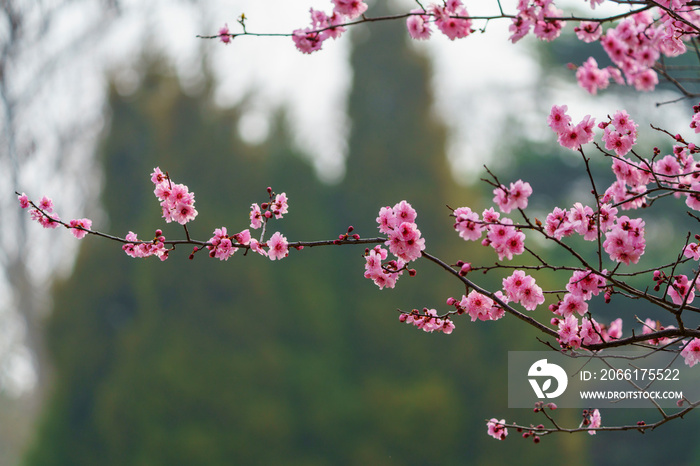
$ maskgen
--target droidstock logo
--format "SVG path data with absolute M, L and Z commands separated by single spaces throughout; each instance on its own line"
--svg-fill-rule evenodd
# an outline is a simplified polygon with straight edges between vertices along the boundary
M 528 372 L 528 377 L 536 377 L 528 379 L 537 397 L 541 399 L 548 398 L 555 398 L 563 394 L 566 389 L 568 382 L 566 372 L 559 365 L 547 362 L 547 359 L 542 359 L 535 362 L 530 368 Z M 557 382 L 556 389 L 552 391 L 548 391 L 551 387 L 553 378 Z M 542 385 L 539 384 L 538 379 L 542 380 Z

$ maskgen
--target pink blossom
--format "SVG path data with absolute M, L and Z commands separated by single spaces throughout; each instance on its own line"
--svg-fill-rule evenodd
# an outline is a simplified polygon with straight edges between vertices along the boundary
M 602 231 L 606 231 L 611 228 L 617 218 L 617 208 L 613 207 L 609 204 L 604 204 L 600 206 L 599 215 L 598 214 L 599 219 L 600 227 Z
M 687 304 L 692 303 L 695 296 L 694 289 L 686 275 L 678 275 L 673 278 L 672 285 L 668 288 L 668 294 L 674 303 L 678 305 L 682 304 L 685 300 Z
M 576 78 L 580 86 L 585 89 L 591 94 L 596 95 L 598 89 L 605 89 L 609 83 L 610 75 L 607 69 L 599 69 L 596 60 L 591 56 L 582 66 L 577 69 Z
M 91 219 L 84 218 L 82 219 L 75 219 L 70 221 L 69 224 L 71 228 L 71 231 L 76 238 L 81 239 L 89 233 L 85 230 L 90 230 L 92 223 Z
M 499 223 L 487 225 L 487 238 L 486 242 L 481 244 L 491 245 L 498 254 L 501 261 L 504 257 L 511 261 L 514 255 L 518 255 L 524 253 L 524 246 L 525 234 L 521 231 L 512 226 L 512 220 L 505 218 Z
M 267 241 L 268 249 L 269 247 L 268 257 L 272 260 L 280 260 L 288 256 L 288 243 L 286 238 L 281 233 L 277 232 L 272 235 L 272 237 Z
M 564 300 L 560 303 L 559 310 L 560 315 L 564 317 L 568 317 L 576 313 L 582 316 L 588 311 L 588 304 L 585 300 L 582 295 L 572 293 L 568 293 L 564 295 Z
M 191 204 L 187 203 L 177 203 L 171 212 L 172 218 L 175 221 L 183 225 L 192 220 L 196 217 L 198 213 Z
M 580 332 L 580 336 L 582 340 L 582 344 L 587 345 L 597 344 L 602 342 L 601 336 L 602 334 L 600 326 L 594 319 L 583 318 L 581 327 Z
M 667 56 L 672 57 L 680 55 L 686 52 L 687 48 L 681 38 L 682 31 L 677 31 L 673 24 L 673 21 L 670 19 L 664 23 L 662 32 L 659 38 L 659 48 L 662 53 Z
M 544 302 L 544 295 L 541 288 L 535 283 L 535 279 L 524 272 L 520 270 L 515 270 L 511 276 L 503 280 L 503 288 L 506 293 L 508 300 L 521 303 L 526 310 L 533 310 Z
M 507 428 L 505 426 L 505 419 L 498 420 L 494 418 L 487 422 L 487 431 L 489 435 L 498 440 L 504 440 L 508 434 Z
M 305 29 L 297 29 L 292 32 L 292 39 L 297 49 L 303 53 L 308 54 L 321 49 L 324 38 L 317 32 L 314 32 L 310 27 Z
M 346 29 L 339 25 L 344 22 L 344 16 L 336 11 L 333 12 L 329 18 L 323 11 L 315 10 L 312 7 L 310 10 L 312 22 L 312 29 L 316 31 L 323 30 L 319 33 L 322 41 L 331 38 L 336 39 L 341 36 Z
M 690 367 L 692 367 L 700 361 L 700 338 L 694 338 L 684 346 L 681 352 L 681 355 L 684 359 L 686 364 Z
M 409 34 L 413 39 L 422 40 L 428 39 L 431 35 L 430 23 L 428 22 L 429 18 L 427 15 L 418 15 L 414 14 L 409 16 L 407 19 L 407 27 Z M 423 13 L 423 10 L 419 9 L 412 9 L 410 13 Z
M 468 13 L 462 4 L 461 0 L 452 0 L 445 6 L 432 5 L 430 9 L 434 16 L 437 28 L 451 40 L 468 36 L 471 32 L 472 21 L 468 17 Z
M 681 170 L 681 167 L 676 157 L 672 155 L 667 155 L 659 161 L 654 162 L 654 170 L 657 174 L 672 177 L 680 174 Z
M 695 261 L 700 260 L 700 244 L 696 243 L 690 243 L 689 245 L 684 248 L 684 256 L 689 258 L 693 258 Z
M 669 326 L 665 327 L 661 325 L 659 321 L 654 321 L 651 319 L 647 318 L 644 323 L 642 330 L 642 334 L 646 335 L 667 329 L 672 329 L 676 326 Z M 666 337 L 660 338 L 653 338 L 647 341 L 649 344 L 656 345 L 664 345 L 670 343 L 672 340 Z
M 636 124 L 625 110 L 618 110 L 614 115 L 611 121 L 617 131 L 626 134 L 636 134 L 638 125 Z
M 258 229 L 262 227 L 262 214 L 260 206 L 256 203 L 251 205 L 251 210 L 249 216 L 251 222 L 250 227 L 254 229 Z
M 590 137 L 584 127 L 579 125 L 573 126 L 569 125 L 560 132 L 558 134 L 558 141 L 561 146 L 574 150 L 578 150 L 582 145 L 590 141 Z
M 421 233 L 414 222 L 417 216 L 415 211 L 407 201 L 401 201 L 392 208 L 388 207 L 381 208 L 377 220 L 380 232 L 387 234 L 388 237 L 385 243 L 389 248 L 390 252 L 406 263 L 410 262 L 421 256 L 421 251 L 425 250 L 425 239 L 421 237 Z
M 280 194 L 276 195 L 275 200 L 272 204 L 271 208 L 274 215 L 276 219 L 280 219 L 284 214 L 288 213 L 288 199 L 285 192 Z
M 227 233 L 227 229 L 224 227 L 214 229 L 214 236 L 207 241 L 212 244 L 206 247 L 210 250 L 209 256 L 213 258 L 217 258 L 220 260 L 227 260 L 237 251 L 237 247 L 233 247 L 232 242 Z
M 392 208 L 388 206 L 380 208 L 379 215 L 376 220 L 379 225 L 379 231 L 384 234 L 387 234 L 394 230 L 398 225 L 398 220 Z
M 227 24 L 224 25 L 224 26 L 219 29 L 219 35 L 220 41 L 226 44 L 230 43 L 232 38 L 231 38 L 229 29 Z
M 417 213 L 416 212 L 409 203 L 404 200 L 402 200 L 394 206 L 393 211 L 398 223 L 408 222 L 409 223 L 414 223 L 417 217 Z
M 167 176 L 163 173 L 159 167 L 156 167 L 151 175 L 151 181 L 155 184 L 157 185 L 167 181 Z
M 500 218 L 500 213 L 496 212 L 493 208 L 488 208 L 490 209 L 486 209 L 482 212 L 483 222 L 488 223 L 498 223 Z
M 233 236 L 235 240 L 238 244 L 245 245 L 249 245 L 251 241 L 251 235 L 249 230 L 247 229 L 246 229 Z
M 647 69 L 634 75 L 633 82 L 635 88 L 639 91 L 653 91 L 658 83 L 658 75 L 653 69 Z
M 350 19 L 356 18 L 360 16 L 367 10 L 368 6 L 364 1 L 358 0 L 331 0 L 335 6 L 334 11 L 342 15 L 346 16 Z
M 403 261 L 390 261 L 386 263 L 381 262 L 386 260 L 388 256 L 387 250 L 380 246 L 376 246 L 366 254 L 365 272 L 364 277 L 373 280 L 376 285 L 381 289 L 385 287 L 393 289 L 399 277 L 403 272 L 403 268 L 405 264 Z
M 575 271 L 566 286 L 567 291 L 574 295 L 582 297 L 584 300 L 588 300 L 597 295 L 603 290 L 606 285 L 606 280 L 602 276 L 595 274 L 589 270 L 583 271 Z M 606 273 L 605 269 L 602 273 Z
M 623 262 L 627 265 L 638 262 L 645 249 L 644 228 L 644 221 L 640 219 L 631 220 L 626 216 L 619 217 L 616 223 L 611 230 L 606 233 L 606 238 L 603 244 L 605 251 L 609 254 L 611 259 L 619 262 Z
M 494 303 L 492 299 L 473 290 L 467 296 L 463 296 L 460 306 L 464 308 L 466 312 L 470 315 L 472 322 L 476 321 L 477 319 L 482 320 L 490 320 L 490 314 Z
M 574 30 L 579 40 L 582 40 L 583 42 L 590 43 L 599 40 L 602 34 L 602 26 L 599 22 L 585 21 L 581 21 L 580 23 Z
M 545 225 L 545 230 L 548 235 L 557 239 L 572 235 L 574 232 L 574 224 L 570 221 L 569 212 L 558 207 L 556 207 L 551 213 L 547 215 Z
M 579 348 L 581 344 L 581 340 L 578 334 L 579 327 L 578 324 L 578 319 L 572 315 L 569 316 L 559 321 L 558 335 L 559 335 L 558 341 L 562 344 L 570 346 L 575 349 Z
M 40 202 L 38 207 L 45 213 L 52 213 L 53 211 L 54 205 L 52 200 L 46 196 L 43 196 Z
M 60 224 L 60 218 L 57 214 L 53 213 L 54 214 L 43 213 L 37 209 L 32 209 L 30 212 L 30 218 L 35 221 L 36 221 L 44 228 L 49 229 L 53 229 L 57 228 Z
M 553 17 L 561 17 L 564 12 L 554 7 L 553 3 L 549 2 L 545 2 L 546 7 L 543 7 L 540 12 L 540 18 L 535 24 L 534 33 L 540 40 L 551 41 L 559 37 L 565 23 L 561 21 L 551 20 L 549 19 L 545 20 L 544 17 L 552 18 Z
M 509 27 L 509 32 L 511 32 L 509 39 L 512 43 L 516 43 L 525 36 L 527 35 L 534 22 L 533 20 L 526 15 L 521 13 L 517 15 L 512 19 L 512 23 Z
M 20 203 L 21 208 L 24 209 L 28 208 L 30 205 L 29 200 L 26 194 L 24 193 L 23 193 L 17 197 Z
M 251 239 L 249 244 L 250 248 L 250 250 L 259 254 L 265 257 L 268 257 L 268 254 L 259 241 L 255 239 Z
M 154 193 L 159 200 L 164 201 L 171 199 L 172 191 L 168 184 L 169 183 L 161 183 L 157 184 L 154 190 Z
M 458 232 L 460 237 L 466 240 L 472 240 L 472 241 L 480 239 L 486 226 L 480 223 L 479 215 L 467 207 L 456 208 L 454 212 L 455 220 L 454 228 Z
M 539 305 L 543 304 L 545 300 L 543 292 L 541 288 L 537 285 L 533 279 L 531 283 L 526 287 L 522 290 L 520 300 L 521 305 L 527 310 L 531 311 L 536 309 Z
M 524 209 L 528 206 L 528 198 L 532 193 L 532 189 L 529 183 L 519 180 L 514 183 L 511 183 L 509 189 L 502 185 L 499 187 L 495 188 L 493 192 L 495 196 L 493 200 L 499 207 L 502 212 L 509 213 L 513 208 Z
M 600 413 L 598 409 L 594 409 L 590 415 L 589 421 L 590 421 L 588 433 L 591 435 L 595 435 L 596 431 L 592 429 L 600 428 L 601 426 L 601 421 L 602 421 Z
M 502 281 L 503 288 L 507 296 L 510 301 L 519 301 L 523 290 L 530 285 L 531 282 L 534 282 L 534 279 L 521 270 L 515 270 L 508 278 L 504 278 Z
M 552 130 L 558 133 L 562 131 L 570 125 L 571 118 L 566 112 L 568 108 L 566 105 L 558 106 L 554 105 L 551 110 L 550 114 L 547 119 L 548 124 Z
M 695 113 L 693 116 L 690 124 L 689 127 L 693 129 L 695 133 L 700 133 L 700 113 Z
M 425 240 L 421 236 L 421 232 L 417 228 L 415 223 L 402 222 L 397 229 L 391 231 L 385 244 L 389 247 L 390 252 L 406 262 L 410 262 L 421 256 L 421 251 L 425 249 Z
M 125 238 L 129 243 L 123 245 L 122 248 L 126 254 L 134 258 L 144 258 L 154 255 L 160 258 L 161 261 L 167 260 L 168 256 L 169 250 L 165 249 L 164 242 L 165 238 L 161 235 L 158 239 L 151 242 L 145 242 L 139 241 L 136 234 L 130 231 Z
M 609 341 L 613 339 L 618 339 L 622 337 L 622 326 L 623 322 L 621 318 L 618 318 L 611 322 L 607 329 L 604 329 L 603 334 L 603 338 L 605 341 Z

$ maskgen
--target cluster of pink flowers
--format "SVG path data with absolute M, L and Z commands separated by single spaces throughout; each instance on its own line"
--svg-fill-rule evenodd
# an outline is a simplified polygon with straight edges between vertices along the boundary
M 45 228 L 54 229 L 61 225 L 66 226 L 76 238 L 81 239 L 87 235 L 92 226 L 92 222 L 89 218 L 73 219 L 67 224 L 61 222 L 60 217 L 54 211 L 54 205 L 52 200 L 46 196 L 43 196 L 37 208 L 30 209 L 30 218 L 37 222 Z M 22 193 L 18 198 L 21 208 L 26 209 L 32 205 L 26 194 Z
M 598 126 L 604 129 L 604 133 L 602 139 L 605 143 L 606 150 L 614 150 L 618 157 L 622 157 L 629 152 L 636 142 L 637 136 L 637 128 L 638 126 L 624 110 L 621 110 L 616 112 L 610 122 L 601 122 Z
M 592 56 L 577 69 L 576 77 L 580 85 L 593 94 L 607 87 L 611 79 L 622 85 L 633 85 L 638 91 L 652 91 L 659 82 L 654 66 L 661 56 L 674 57 L 687 52 L 686 42 L 698 36 L 697 30 L 693 25 L 700 23 L 700 15 L 695 8 L 687 8 L 688 0 L 659 1 L 660 7 L 640 11 L 618 22 L 615 26 L 603 31 L 604 20 L 584 20 L 574 29 L 578 38 L 587 43 L 599 42 L 614 65 L 600 69 Z M 443 0 L 411 11 L 406 21 L 409 34 L 413 39 L 424 40 L 431 38 L 433 24 L 451 40 L 467 37 L 474 31 L 473 22 L 461 0 Z M 343 25 L 365 13 L 368 4 L 359 0 L 333 0 L 334 8 L 330 15 L 311 8 L 311 26 L 293 31 L 292 38 L 298 50 L 307 54 L 321 49 L 324 41 L 329 38 L 338 38 L 345 30 Z M 554 0 L 518 0 L 516 15 L 506 15 L 513 19 L 509 27 L 511 41 L 515 43 L 531 32 L 541 40 L 551 41 L 559 37 L 565 24 L 563 11 L 557 8 Z M 229 43 L 231 39 L 229 28 L 225 26 L 220 29 L 218 36 L 222 42 Z M 605 0 L 590 0 L 592 10 Z
M 434 309 L 430 309 L 424 308 L 422 315 L 417 309 L 413 309 L 410 313 L 401 313 L 399 317 L 399 321 L 411 324 L 429 333 L 436 332 L 441 332 L 445 334 L 451 334 L 455 327 L 454 323 L 449 318 L 449 316 L 442 318 L 438 317 L 437 311 Z
M 270 202 L 266 202 L 261 204 L 253 203 L 251 206 L 251 210 L 249 215 L 250 219 L 250 227 L 254 229 L 258 229 L 262 227 L 264 222 L 266 222 L 273 217 L 276 219 L 281 219 L 283 215 L 288 213 L 288 200 L 286 193 L 276 194 L 273 201 L 272 197 L 273 193 L 271 188 L 266 188 L 270 196 Z
M 235 244 L 244 245 L 250 245 L 252 240 L 249 230 L 246 229 L 237 234 L 230 236 L 228 235 L 226 227 L 222 227 L 214 230 L 214 236 L 207 241 L 212 244 L 206 247 L 208 248 L 210 257 L 222 260 L 227 260 L 239 249 L 233 245 Z
M 345 22 L 356 18 L 362 15 L 367 9 L 367 4 L 359 0 L 332 0 L 335 6 L 330 15 L 318 10 L 310 9 L 311 21 L 311 26 L 303 29 L 297 29 L 293 31 L 292 38 L 298 50 L 304 53 L 309 54 L 321 49 L 324 41 L 330 38 L 337 39 L 346 30 L 341 25 Z
M 35 221 L 36 221 L 45 228 L 56 229 L 60 224 L 60 218 L 57 214 L 53 212 L 54 205 L 52 200 L 46 196 L 43 196 L 39 204 L 38 208 L 32 209 L 30 212 L 30 218 Z M 29 207 L 30 203 L 27 196 L 24 193 L 18 197 L 21 207 L 25 209 Z
M 405 268 L 405 262 L 400 259 L 383 262 L 387 260 L 388 254 L 387 250 L 380 246 L 376 246 L 370 250 L 366 250 L 365 257 L 365 272 L 364 277 L 373 280 L 376 285 L 381 289 L 385 287 L 390 288 L 394 288 L 397 280 Z
M 214 230 L 214 236 L 207 241 L 211 244 L 206 246 L 209 251 L 209 256 L 213 258 L 217 258 L 221 260 L 227 260 L 241 247 L 247 246 L 251 250 L 271 260 L 279 260 L 288 256 L 289 250 L 289 244 L 287 238 L 278 232 L 274 233 L 267 242 L 262 243 L 251 237 L 250 231 L 246 229 L 234 235 L 228 235 L 226 227 L 222 227 Z
M 538 306 L 544 303 L 545 299 L 542 289 L 536 283 L 534 278 L 526 274 L 520 270 L 515 270 L 512 275 L 502 281 L 505 294 L 509 302 L 515 302 L 519 303 L 527 310 L 533 311 Z
M 487 431 L 489 435 L 498 440 L 504 440 L 508 434 L 508 430 L 505 426 L 506 424 L 505 419 L 498 420 L 493 418 L 487 422 Z
M 510 188 L 506 188 L 503 184 L 493 190 L 494 195 L 493 202 L 497 204 L 503 213 L 510 213 L 514 208 L 523 209 L 527 208 L 529 196 L 532 194 L 532 189 L 529 183 L 518 180 L 514 183 L 510 183 Z
M 407 18 L 407 28 L 410 35 L 413 39 L 424 40 L 429 38 L 431 34 L 431 21 L 433 21 L 438 29 L 451 40 L 466 37 L 472 33 L 472 21 L 469 17 L 468 13 L 461 0 L 446 0 L 443 5 L 431 4 L 426 10 L 420 9 L 411 10 L 412 15 Z
M 561 18 L 564 12 L 554 7 L 554 0 L 519 0 L 518 5 L 518 14 L 512 19 L 512 23 L 508 29 L 511 33 L 510 40 L 515 43 L 524 37 L 533 29 L 535 36 L 541 40 L 550 41 L 558 38 L 565 24 L 565 22 L 550 18 Z
M 392 207 L 387 206 L 381 208 L 377 220 L 380 232 L 387 235 L 388 237 L 385 243 L 391 253 L 406 263 L 413 261 L 420 257 L 422 252 L 425 248 L 425 239 L 421 237 L 421 233 L 415 222 L 417 214 L 410 204 L 404 200 Z
M 594 274 L 590 271 L 575 271 L 566 287 L 568 293 L 565 294 L 563 299 L 554 304 L 550 305 L 550 309 L 557 315 L 566 319 L 575 314 L 582 316 L 588 312 L 588 302 L 593 296 L 597 296 L 606 286 L 606 280 L 600 275 Z M 601 273 L 608 273 L 605 270 Z
M 180 184 L 173 184 L 170 178 L 157 167 L 151 175 L 151 180 L 155 186 L 154 193 L 161 205 L 163 217 L 167 223 L 174 221 L 183 225 L 193 220 L 197 216 L 197 212 L 194 206 L 194 193 L 190 193 L 187 186 Z
M 593 95 L 597 94 L 598 89 L 605 89 L 609 84 L 611 78 L 615 80 L 618 84 L 624 85 L 625 82 L 619 69 L 609 66 L 602 69 L 598 68 L 598 63 L 593 57 L 589 57 L 585 63 L 576 70 L 576 78 L 580 86 Z M 589 23 L 597 26 L 598 36 L 599 38 L 602 27 L 598 23 Z M 577 32 L 580 38 L 584 34 Z M 581 27 L 592 27 L 587 25 Z M 581 40 L 587 41 L 585 38 Z
M 467 296 L 463 295 L 459 302 L 454 298 L 450 297 L 447 301 L 447 305 L 454 306 L 457 314 L 468 314 L 471 318 L 472 322 L 479 320 L 485 321 L 490 320 L 498 320 L 505 315 L 505 310 L 501 307 L 491 298 L 472 289 Z M 507 299 L 499 290 L 495 294 L 502 302 L 507 303 Z
M 558 141 L 561 146 L 574 150 L 578 150 L 582 145 L 591 142 L 594 136 L 593 129 L 596 120 L 587 115 L 576 125 L 571 124 L 572 119 L 566 112 L 568 108 L 566 105 L 558 106 L 554 105 L 547 120 L 548 124 L 552 130 L 556 132 L 558 137 Z
M 642 254 L 644 254 L 646 245 L 645 236 L 644 221 L 640 218 L 634 219 L 630 219 L 626 216 L 622 216 L 617 218 L 613 226 L 605 235 L 606 239 L 603 243 L 603 247 L 612 260 L 625 263 L 627 265 L 638 262 Z
M 596 61 L 590 58 L 577 71 L 576 76 L 580 85 L 593 94 L 607 86 L 611 77 L 619 84 L 625 84 L 624 74 L 627 84 L 632 85 L 639 91 L 652 91 L 658 83 L 658 75 L 652 68 L 661 56 L 674 57 L 685 53 L 687 48 L 684 42 L 697 36 L 697 31 L 690 25 L 699 23 L 700 15 L 692 8 L 684 8 L 687 1 L 677 1 L 671 2 L 658 2 L 671 11 L 675 18 L 662 8 L 641 11 L 619 22 L 614 28 L 610 28 L 603 34 L 602 22 L 582 21 L 575 30 L 579 39 L 587 43 L 599 41 L 615 67 L 610 66 L 602 70 L 598 69 Z
M 486 238 L 482 241 L 482 245 L 492 247 L 497 253 L 500 259 L 506 258 L 510 260 L 516 255 L 523 254 L 524 248 L 525 234 L 513 224 L 512 220 L 508 218 L 500 218 L 500 214 L 492 208 L 484 210 L 481 218 L 468 207 L 459 207 L 452 212 L 455 219 L 454 228 L 463 239 L 473 241 L 481 239 L 485 230 L 487 234 Z M 507 201 L 501 206 L 509 209 L 527 202 L 527 197 L 531 191 L 529 184 L 519 182 L 519 191 L 517 202 L 511 204 L 512 200 Z M 493 192 L 498 196 L 493 200 L 501 201 L 497 192 L 500 188 Z M 511 184 L 511 190 L 516 185 Z
M 123 245 L 122 248 L 127 255 L 134 258 L 145 258 L 151 256 L 157 256 L 162 262 L 167 259 L 170 250 L 165 247 L 165 238 L 163 235 L 161 230 L 156 230 L 154 238 L 152 241 L 142 241 L 137 238 L 137 234 L 131 231 L 127 234 L 125 238 L 129 243 Z
M 575 315 L 571 314 L 564 318 L 553 318 L 552 323 L 558 326 L 558 341 L 563 348 L 570 347 L 574 349 L 578 349 L 583 345 L 591 345 L 609 341 L 621 338 L 622 334 L 622 318 L 615 319 L 609 326 L 601 325 L 592 318 L 582 318 L 580 326 L 578 319 Z

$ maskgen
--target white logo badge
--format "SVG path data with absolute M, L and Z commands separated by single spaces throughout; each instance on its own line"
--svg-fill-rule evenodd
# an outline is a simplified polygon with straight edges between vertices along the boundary
M 547 359 L 542 359 L 535 362 L 530 368 L 528 372 L 528 377 L 548 377 L 541 386 L 536 379 L 528 379 L 537 397 L 541 399 L 545 398 L 555 398 L 561 395 L 566 389 L 568 382 L 566 372 L 559 366 L 555 364 L 547 363 Z M 552 378 L 557 381 L 557 386 L 555 391 L 548 391 L 551 386 Z

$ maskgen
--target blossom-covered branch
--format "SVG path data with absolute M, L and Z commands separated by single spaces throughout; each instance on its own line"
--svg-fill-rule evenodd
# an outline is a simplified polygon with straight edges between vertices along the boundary
M 240 32 L 232 32 L 226 24 L 217 34 L 197 36 L 206 39 L 218 39 L 227 44 L 239 36 L 272 36 L 291 37 L 298 50 L 308 54 L 320 50 L 327 39 L 337 39 L 351 27 L 365 23 L 405 20 L 409 35 L 415 40 L 428 40 L 436 29 L 451 40 L 466 38 L 478 30 L 484 32 L 489 21 L 503 20 L 510 21 L 510 40 L 515 43 L 531 33 L 541 40 L 550 42 L 558 38 L 567 23 L 577 23 L 574 30 L 578 39 L 586 43 L 599 43 L 614 65 L 600 69 L 592 56 L 576 69 L 576 77 L 580 85 L 592 94 L 606 88 L 612 80 L 621 85 L 628 84 L 640 91 L 652 91 L 658 84 L 660 75 L 675 86 L 687 99 L 700 95 L 682 84 L 689 79 L 678 74 L 678 70 L 668 64 L 662 59 L 680 56 L 688 51 L 688 42 L 697 51 L 695 40 L 700 32 L 700 17 L 697 2 L 685 0 L 656 0 L 633 1 L 589 0 L 591 12 L 588 16 L 558 9 L 555 0 L 520 0 L 513 12 L 505 12 L 499 0 L 494 3 L 499 12 L 495 14 L 471 15 L 461 0 L 448 0 L 431 3 L 426 6 L 416 0 L 416 8 L 400 14 L 372 17 L 367 14 L 368 7 L 365 2 L 357 0 L 332 0 L 333 10 L 329 13 L 311 8 L 311 25 L 288 32 L 272 33 L 247 31 L 245 14 L 239 17 Z M 595 8 L 605 3 L 629 8 L 614 14 L 598 14 Z M 700 66 L 689 67 L 697 75 Z

